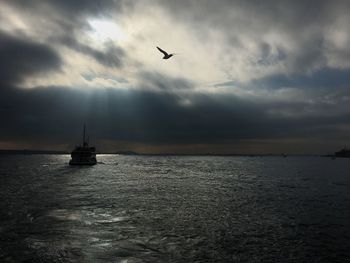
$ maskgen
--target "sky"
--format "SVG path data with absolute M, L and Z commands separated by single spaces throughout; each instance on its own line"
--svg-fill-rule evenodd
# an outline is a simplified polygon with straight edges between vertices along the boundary
M 70 150 L 80 141 L 83 124 L 87 125 L 90 141 L 100 152 L 112 152 L 130 150 L 142 153 L 165 153 L 320 154 L 330 153 L 350 145 L 350 33 L 350 0 L 312 0 L 306 1 L 260 0 L 103 0 L 45 0 L 0 0 L 0 149 L 25 149 Z M 156 45 L 176 55 L 164 61 Z

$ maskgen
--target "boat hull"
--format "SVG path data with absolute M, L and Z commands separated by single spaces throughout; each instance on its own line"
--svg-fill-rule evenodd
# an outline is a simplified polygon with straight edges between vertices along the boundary
M 76 147 L 76 149 L 72 151 L 71 155 L 71 159 L 69 163 L 71 165 L 93 165 L 97 164 L 97 162 L 95 148 L 93 147 L 83 146 L 85 147 Z
M 77 162 L 71 161 L 70 160 L 69 165 L 78 165 L 89 166 L 96 165 L 97 163 L 96 161 L 92 162 Z

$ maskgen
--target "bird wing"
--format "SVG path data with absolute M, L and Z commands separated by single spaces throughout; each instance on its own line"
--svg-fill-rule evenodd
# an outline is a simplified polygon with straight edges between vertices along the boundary
M 168 56 L 168 53 L 160 48 L 158 46 L 157 49 L 166 56 Z

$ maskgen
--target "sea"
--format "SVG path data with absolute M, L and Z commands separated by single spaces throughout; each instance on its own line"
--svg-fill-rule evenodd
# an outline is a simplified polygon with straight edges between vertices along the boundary
M 154 262 L 350 262 L 350 159 L 342 158 L 333 159 L 325 157 L 272 157 L 156 156 L 97 155 L 98 165 L 86 167 L 68 166 L 69 155 L 0 155 L 0 262 L 119 262 L 123 263 Z

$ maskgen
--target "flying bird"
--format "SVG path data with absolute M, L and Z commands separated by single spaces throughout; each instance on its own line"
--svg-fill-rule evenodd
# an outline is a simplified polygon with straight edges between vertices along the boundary
M 163 59 L 168 59 L 174 55 L 177 55 L 175 53 L 171 54 L 169 54 L 165 51 L 158 47 L 157 48 L 160 52 L 164 54 Z

